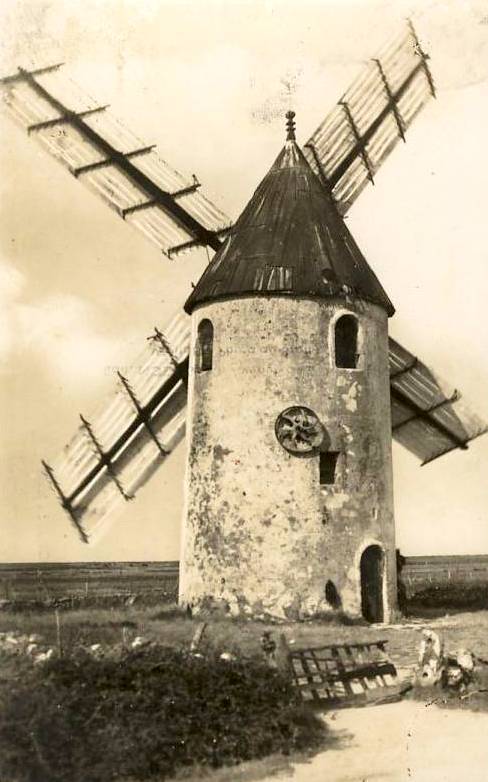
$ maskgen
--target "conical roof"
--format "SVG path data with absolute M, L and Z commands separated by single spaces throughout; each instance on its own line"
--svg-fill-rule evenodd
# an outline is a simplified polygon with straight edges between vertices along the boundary
M 254 295 L 286 295 L 323 298 L 347 294 L 370 301 L 383 307 L 390 317 L 394 312 L 394 307 L 362 254 L 339 213 L 331 196 L 310 167 L 294 138 L 294 128 L 290 114 L 286 144 L 198 282 L 185 304 L 185 310 L 190 314 L 197 305 L 217 299 Z

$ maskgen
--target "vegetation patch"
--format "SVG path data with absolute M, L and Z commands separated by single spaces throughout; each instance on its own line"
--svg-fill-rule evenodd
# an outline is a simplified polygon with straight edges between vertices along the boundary
M 422 615 L 428 608 L 484 610 L 488 604 L 488 586 L 484 584 L 469 584 L 454 583 L 443 585 L 433 585 L 420 589 L 410 596 L 407 606 L 408 614 Z
M 19 676 L 12 675 L 0 708 L 0 779 L 10 782 L 104 782 L 111 779 L 127 780 L 166 779 L 183 770 L 198 767 L 215 768 L 280 752 L 314 749 L 323 746 L 326 729 L 323 722 L 298 704 L 295 693 L 288 679 L 259 660 L 223 660 L 216 655 L 192 655 L 180 650 L 152 644 L 141 650 L 116 649 L 111 656 L 97 659 L 84 651 L 62 658 L 52 658 L 42 666 L 28 665 L 19 658 Z
M 436 686 L 425 688 L 414 687 L 406 694 L 407 699 L 424 702 L 426 706 L 436 705 L 441 708 L 448 709 L 461 710 L 480 712 L 488 712 L 488 688 L 483 686 L 479 687 L 474 686 L 462 694 L 457 691 Z

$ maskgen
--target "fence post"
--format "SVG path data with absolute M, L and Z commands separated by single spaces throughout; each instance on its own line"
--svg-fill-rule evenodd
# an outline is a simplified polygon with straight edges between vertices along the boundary
M 60 659 L 63 655 L 62 645 L 61 638 L 61 631 L 60 618 L 58 609 L 55 609 L 56 633 L 56 637 L 58 653 Z
M 285 674 L 290 675 L 292 668 L 291 653 L 291 649 L 284 633 L 280 633 L 275 656 L 278 669 Z

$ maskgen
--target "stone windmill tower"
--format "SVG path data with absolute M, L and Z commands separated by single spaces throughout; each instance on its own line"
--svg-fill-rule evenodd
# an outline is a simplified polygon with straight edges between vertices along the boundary
M 410 24 L 370 62 L 299 151 L 290 115 L 285 147 L 235 225 L 202 192 L 197 178 L 185 179 L 144 143 L 64 76 L 59 64 L 19 71 L 0 80 L 6 109 L 55 159 L 171 259 L 202 247 L 217 252 L 184 307 L 163 329 L 156 328 L 130 369 L 117 373 L 115 392 L 82 424 L 57 460 L 43 465 L 53 488 L 80 537 L 86 542 L 161 469 L 189 429 L 181 598 L 198 608 L 213 600 L 222 600 L 231 612 L 271 613 L 293 616 L 340 608 L 374 621 L 388 618 L 395 603 L 395 579 L 391 452 L 392 436 L 425 464 L 466 444 L 488 427 L 465 407 L 459 393 L 386 333 L 392 305 L 343 222 L 347 212 L 435 91 L 426 56 Z
M 188 407 L 188 452 L 180 589 L 182 601 L 197 606 L 219 595 L 235 612 L 268 613 L 295 618 L 339 605 L 354 615 L 362 610 L 379 620 L 395 605 L 396 583 L 387 319 L 395 310 L 361 253 L 332 200 L 296 143 L 292 111 L 289 115 L 286 144 L 186 302 L 185 310 L 192 315 Z M 361 597 L 361 570 L 367 571 L 368 588 Z

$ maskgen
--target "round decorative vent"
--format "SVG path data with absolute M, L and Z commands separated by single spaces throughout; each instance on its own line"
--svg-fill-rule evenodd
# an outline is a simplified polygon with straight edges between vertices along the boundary
M 318 417 L 311 409 L 303 406 L 294 406 L 286 409 L 278 416 L 275 426 L 276 437 L 282 446 L 291 453 L 298 454 L 310 453 L 320 448 L 324 440 L 325 430 Z

